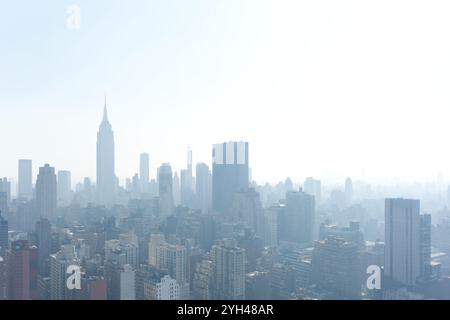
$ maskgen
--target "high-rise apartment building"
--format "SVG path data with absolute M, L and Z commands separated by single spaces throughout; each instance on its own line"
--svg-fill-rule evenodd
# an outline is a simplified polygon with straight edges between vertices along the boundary
M 241 300 L 245 299 L 245 250 L 236 246 L 236 240 L 232 239 L 225 239 L 213 246 L 211 250 L 211 256 L 214 267 L 214 297 L 218 299 Z
M 299 191 L 294 191 L 286 193 L 286 205 L 283 214 L 280 219 L 280 221 L 283 226 L 279 232 L 285 236 L 285 240 L 301 244 L 312 243 L 314 234 L 315 218 L 315 202 L 314 197 L 304 192 L 300 189 Z

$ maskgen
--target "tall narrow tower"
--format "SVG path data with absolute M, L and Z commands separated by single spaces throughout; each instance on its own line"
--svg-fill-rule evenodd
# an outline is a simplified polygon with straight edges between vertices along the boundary
M 97 137 L 97 187 L 99 199 L 99 202 L 106 205 L 113 205 L 116 186 L 115 167 L 114 133 L 108 119 L 106 103 L 106 97 L 104 108 L 103 119 L 100 125 Z
M 146 153 L 142 153 L 140 156 L 140 169 L 139 173 L 140 185 L 140 192 L 143 193 L 148 193 L 150 180 L 149 179 L 149 155 Z

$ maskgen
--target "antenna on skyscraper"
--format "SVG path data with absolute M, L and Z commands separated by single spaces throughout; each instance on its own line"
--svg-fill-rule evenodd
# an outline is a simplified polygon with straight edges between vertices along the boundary
M 103 121 L 107 121 L 108 120 L 107 113 L 107 106 L 106 97 L 106 93 L 104 96 L 104 108 Z

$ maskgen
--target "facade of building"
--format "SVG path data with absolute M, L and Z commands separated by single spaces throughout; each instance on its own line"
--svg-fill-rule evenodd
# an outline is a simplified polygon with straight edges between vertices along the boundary
M 208 213 L 211 208 L 212 194 L 211 186 L 212 180 L 211 173 L 208 166 L 204 163 L 197 163 L 196 168 L 196 181 L 195 179 L 196 184 L 195 188 L 196 192 L 196 208 L 205 214 Z
M 8 300 L 28 300 L 31 298 L 30 291 L 30 251 L 28 241 L 24 240 L 13 241 L 7 256 L 7 288 L 6 288 Z
M 355 243 L 347 242 L 340 238 L 330 237 L 322 241 L 316 241 L 314 247 L 311 264 L 311 281 L 320 289 L 329 292 L 329 298 L 334 299 L 361 299 L 360 261 L 359 248 Z
M 170 164 L 165 163 L 159 168 L 158 173 L 159 199 L 160 203 L 159 213 L 161 218 L 167 217 L 172 214 L 174 207 L 173 195 L 173 191 L 172 170 Z
M 211 248 L 211 256 L 214 267 L 214 297 L 218 299 L 241 300 L 245 299 L 245 250 L 237 247 L 235 239 L 225 239 Z
M 408 199 L 385 199 L 385 254 L 384 275 L 394 281 L 404 285 L 411 286 L 416 284 L 417 277 L 420 275 L 420 201 Z
M 67 273 L 68 267 L 72 265 L 80 266 L 80 263 L 76 256 L 75 249 L 74 245 L 62 245 L 61 250 L 54 254 L 50 255 L 50 300 L 66 300 L 67 283 L 67 279 L 69 275 Z
M 18 162 L 18 196 L 19 198 L 28 200 L 32 198 L 33 196 L 32 173 L 32 160 L 24 159 L 20 159 Z
M 228 215 L 231 210 L 235 193 L 241 190 L 249 188 L 249 159 L 248 142 L 229 142 L 227 143 L 217 144 L 213 145 L 212 162 L 212 205 L 214 210 L 224 215 Z
M 39 168 L 39 171 L 36 182 L 36 202 L 37 210 L 39 217 L 44 217 L 50 219 L 55 219 L 57 210 L 57 180 L 55 172 L 55 168 L 50 166 L 49 164 L 45 164 L 44 166 Z
M 149 193 L 150 174 L 149 171 L 149 155 L 146 153 L 142 153 L 140 156 L 140 167 L 139 172 L 140 190 L 141 194 L 145 194 Z

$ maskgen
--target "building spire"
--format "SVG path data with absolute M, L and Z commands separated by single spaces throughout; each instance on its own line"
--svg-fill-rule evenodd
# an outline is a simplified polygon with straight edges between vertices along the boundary
M 106 96 L 105 94 L 104 101 L 104 105 L 103 118 L 103 122 L 108 122 L 107 109 Z

